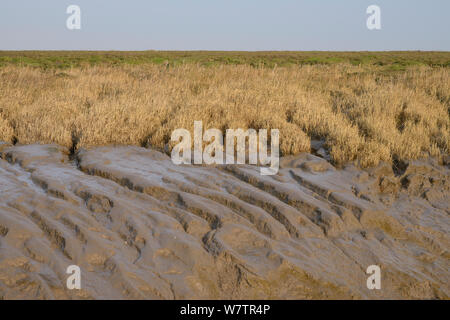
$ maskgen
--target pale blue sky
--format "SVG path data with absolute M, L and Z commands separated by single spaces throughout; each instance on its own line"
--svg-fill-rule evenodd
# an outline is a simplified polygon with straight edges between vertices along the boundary
M 145 50 L 149 49 L 162 50 L 356 50 L 435 50 L 450 51 L 450 0 L 242 0 L 96 0 L 0 0 L 0 50 Z M 366 8 L 372 4 L 380 5 L 382 30 L 370 31 L 366 28 Z M 72 4 L 80 5 L 82 30 L 71 30 L 66 29 L 66 8 Z

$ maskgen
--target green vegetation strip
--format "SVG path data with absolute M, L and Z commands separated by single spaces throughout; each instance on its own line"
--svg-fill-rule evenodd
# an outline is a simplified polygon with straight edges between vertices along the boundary
M 31 66 L 46 69 L 63 69 L 96 65 L 118 65 L 129 64 L 133 65 L 148 64 L 164 64 L 170 66 L 192 63 L 204 66 L 225 65 L 250 65 L 256 67 L 265 67 L 305 65 L 346 63 L 354 65 L 373 65 L 385 70 L 400 71 L 410 66 L 424 65 L 434 67 L 450 67 L 450 52 L 425 52 L 415 51 L 393 52 L 302 52 L 285 51 L 249 52 L 225 51 L 0 51 L 0 66 L 13 65 Z

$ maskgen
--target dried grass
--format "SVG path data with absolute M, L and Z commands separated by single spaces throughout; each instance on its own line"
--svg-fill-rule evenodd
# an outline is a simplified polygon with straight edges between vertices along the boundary
M 379 73 L 371 66 L 357 66 L 345 64 L 260 68 L 247 65 L 219 65 L 208 67 L 192 64 L 169 66 L 147 64 L 136 66 L 128 65 L 79 67 L 62 71 L 9 65 L 0 68 L 0 140 L 24 143 L 55 143 L 71 147 L 85 147 L 108 144 L 128 144 L 153 147 L 169 150 L 171 132 L 178 127 L 193 131 L 193 120 L 202 120 L 204 128 L 275 128 L 280 129 L 280 152 L 285 155 L 310 150 L 310 139 L 324 139 L 334 163 L 339 164 L 357 160 L 361 166 L 372 166 L 382 161 L 448 154 L 450 146 L 449 120 L 450 106 L 450 84 L 449 69 L 418 66 L 396 73 Z

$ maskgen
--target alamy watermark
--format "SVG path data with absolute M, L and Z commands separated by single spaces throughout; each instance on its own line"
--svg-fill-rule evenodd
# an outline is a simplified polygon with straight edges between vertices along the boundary
M 80 30 L 81 28 L 81 10 L 79 6 L 77 5 L 71 5 L 67 7 L 66 12 L 66 13 L 71 15 L 66 19 L 66 27 L 70 30 Z
M 366 273 L 368 274 L 372 274 L 368 277 L 366 285 L 368 289 L 371 290 L 375 289 L 380 290 L 381 288 L 381 270 L 379 266 L 375 265 L 371 265 L 367 268 Z
M 274 175 L 278 172 L 279 166 L 279 129 L 271 129 L 270 136 L 270 157 L 268 154 L 269 150 L 268 145 L 268 133 L 267 129 L 260 129 L 258 133 L 255 129 L 226 129 L 224 149 L 224 138 L 221 130 L 217 129 L 208 129 L 203 134 L 203 126 L 202 121 L 194 121 L 194 138 L 192 142 L 190 131 L 183 129 L 177 129 L 172 132 L 171 139 L 172 142 L 179 142 L 172 150 L 171 157 L 174 164 L 192 164 L 192 145 L 194 146 L 193 159 L 193 164 L 244 164 L 248 158 L 248 164 L 261 165 L 260 170 L 261 175 Z M 203 149 L 204 142 L 209 144 Z M 248 140 L 248 149 L 246 148 Z
M 371 5 L 366 9 L 366 13 L 370 15 L 367 19 L 366 24 L 368 29 L 371 30 L 381 30 L 381 10 L 379 6 L 375 5 Z
M 71 265 L 67 267 L 66 273 L 71 275 L 67 278 L 66 285 L 69 290 L 71 290 L 75 289 L 80 290 L 81 288 L 81 270 L 79 266 L 75 265 Z

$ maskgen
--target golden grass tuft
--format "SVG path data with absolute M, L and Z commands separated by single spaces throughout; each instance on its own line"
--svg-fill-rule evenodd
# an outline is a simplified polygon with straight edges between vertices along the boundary
M 11 141 L 15 139 L 20 143 L 56 143 L 70 147 L 85 147 L 108 144 L 129 144 L 167 149 L 172 131 L 178 127 L 193 131 L 193 120 L 202 120 L 205 128 L 218 128 L 224 130 L 228 128 L 280 128 L 280 151 L 284 155 L 310 151 L 310 139 L 323 139 L 334 163 L 339 164 L 357 160 L 361 166 L 373 166 L 379 162 L 448 154 L 450 146 L 450 85 L 449 68 L 421 66 L 411 67 L 405 71 L 394 73 L 378 72 L 375 66 L 355 66 L 350 64 L 310 65 L 267 68 L 259 68 L 246 65 L 219 65 L 208 67 L 192 64 L 186 64 L 173 67 L 147 64 L 136 66 L 131 65 L 78 67 L 61 71 L 9 65 L 0 68 L 0 140 Z

